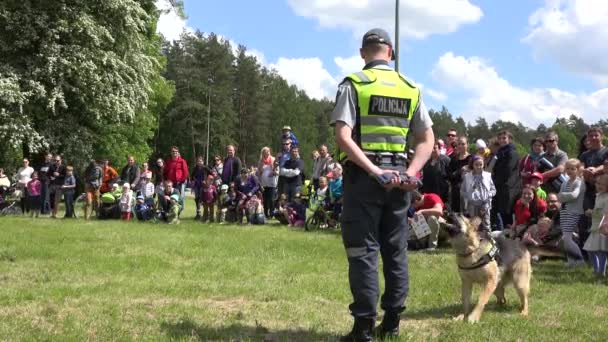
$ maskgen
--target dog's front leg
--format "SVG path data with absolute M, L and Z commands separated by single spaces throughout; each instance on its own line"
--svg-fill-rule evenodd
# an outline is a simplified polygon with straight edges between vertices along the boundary
M 474 323 L 478 322 L 485 307 L 496 288 L 497 284 L 497 279 L 493 276 L 486 284 L 482 290 L 479 296 L 478 302 L 477 304 L 469 316 L 467 318 L 467 322 Z
M 463 314 L 460 315 L 455 318 L 457 320 L 463 320 L 468 315 L 470 311 L 470 307 L 472 292 L 472 282 L 464 279 L 462 281 L 461 294 L 461 298 L 463 306 Z

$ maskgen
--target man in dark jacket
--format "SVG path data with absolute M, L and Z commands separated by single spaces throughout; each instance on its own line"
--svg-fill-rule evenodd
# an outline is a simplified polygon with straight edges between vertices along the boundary
M 292 202 L 295 197 L 295 194 L 300 192 L 303 183 L 305 178 L 304 171 L 304 161 L 300 158 L 299 151 L 299 147 L 292 147 L 290 153 L 291 155 L 289 160 L 285 162 L 284 166 L 280 168 L 280 175 L 284 177 L 285 181 L 285 193 L 288 199 L 288 202 Z
M 123 168 L 120 176 L 122 183 L 129 183 L 132 190 L 138 190 L 137 187 L 139 184 L 140 174 L 140 170 L 138 166 L 135 162 L 134 156 L 128 156 L 128 161 L 127 165 Z
M 513 223 L 513 207 L 518 195 L 520 191 L 520 181 L 518 168 L 519 162 L 519 158 L 514 144 L 512 143 L 513 137 L 511 133 L 507 131 L 499 132 L 497 137 L 500 145 L 496 155 L 497 159 L 493 169 L 493 179 L 496 189 L 496 194 L 493 199 L 492 208 L 492 224 L 495 225 L 500 221 L 504 225 L 509 225 Z
M 41 206 L 40 210 L 41 214 L 45 215 L 50 213 L 51 207 L 50 176 L 49 171 L 53 164 L 53 156 L 50 152 L 45 155 L 45 160 L 41 167 L 39 171 L 39 179 L 41 183 Z
M 221 176 L 223 184 L 229 184 L 233 182 L 237 182 L 239 177 L 242 166 L 241 160 L 235 155 L 235 147 L 232 145 L 228 145 L 226 148 L 227 155 L 224 161 L 222 174 Z

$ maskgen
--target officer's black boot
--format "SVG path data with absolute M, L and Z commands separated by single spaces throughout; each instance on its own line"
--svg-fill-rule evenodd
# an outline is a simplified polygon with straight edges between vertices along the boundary
M 340 342 L 373 342 L 373 331 L 375 322 L 375 318 L 355 318 L 354 325 L 350 333 L 348 335 L 340 337 Z
M 378 339 L 382 340 L 388 338 L 394 338 L 398 337 L 399 333 L 400 313 L 390 312 L 386 312 L 384 316 L 380 325 L 374 329 L 374 334 Z

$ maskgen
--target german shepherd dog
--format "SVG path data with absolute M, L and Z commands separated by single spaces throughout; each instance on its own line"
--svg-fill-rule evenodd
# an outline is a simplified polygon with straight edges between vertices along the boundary
M 482 313 L 492 294 L 495 294 L 500 305 L 506 304 L 505 291 L 504 286 L 511 282 L 514 286 L 520 299 L 520 313 L 524 316 L 528 316 L 528 297 L 532 270 L 530 253 L 519 241 L 511 240 L 501 236 L 494 239 L 477 232 L 481 220 L 477 218 L 468 219 L 461 215 L 452 213 L 448 217 L 446 226 L 452 246 L 456 254 L 456 259 L 462 283 L 461 293 L 464 313 L 454 319 L 467 321 L 473 323 L 479 321 Z M 474 283 L 480 284 L 482 288 L 477 304 L 471 312 L 471 304 L 472 288 Z

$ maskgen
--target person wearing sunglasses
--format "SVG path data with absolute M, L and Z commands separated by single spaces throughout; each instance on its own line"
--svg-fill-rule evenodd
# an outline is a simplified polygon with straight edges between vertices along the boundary
M 567 153 L 559 149 L 559 136 L 554 132 L 547 132 L 544 137 L 544 142 L 545 152 L 538 165 L 538 171 L 542 173 L 543 179 L 542 189 L 547 193 L 558 193 L 562 183 L 566 178 L 563 176 L 564 166 L 568 158 Z
M 457 133 L 456 129 L 452 128 L 451 128 L 447 131 L 446 136 L 446 155 L 450 158 L 455 151 L 456 151 L 458 139 Z

